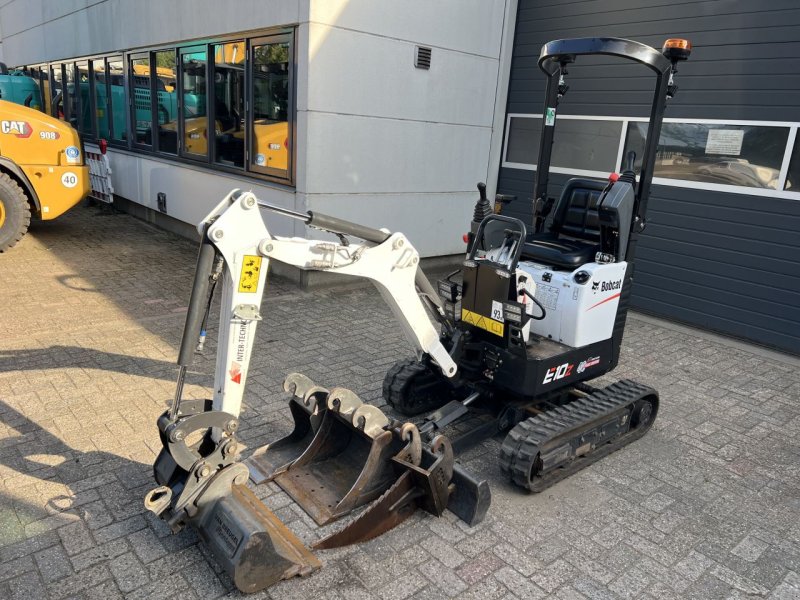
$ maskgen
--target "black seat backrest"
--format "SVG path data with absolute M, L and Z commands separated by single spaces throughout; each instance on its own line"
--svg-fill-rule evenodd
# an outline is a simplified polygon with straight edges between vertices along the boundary
M 598 242 L 600 237 L 598 210 L 598 203 L 601 193 L 609 183 L 599 180 L 580 178 L 572 178 L 565 185 L 553 212 L 553 218 L 550 230 L 561 235 L 577 239 Z

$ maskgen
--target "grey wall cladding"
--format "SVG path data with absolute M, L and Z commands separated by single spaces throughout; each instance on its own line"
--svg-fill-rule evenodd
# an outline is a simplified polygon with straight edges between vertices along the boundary
M 548 1 L 520 0 L 508 102 L 508 113 L 541 113 L 545 80 L 535 63 L 543 42 L 564 37 L 610 36 L 631 38 L 659 48 L 667 37 L 690 38 L 694 48 L 692 58 L 678 69 L 679 94 L 668 105 L 666 117 L 703 119 L 800 121 L 800 1 L 778 0 L 765 3 L 754 0 L 723 0 L 666 4 L 661 0 L 593 0 L 565 3 Z M 648 211 L 648 227 L 640 239 L 633 296 L 634 308 L 800 354 L 800 201 L 654 185 Z M 647 116 L 653 80 L 645 68 L 603 57 L 591 60 L 596 68 L 588 69 L 588 61 L 571 66 L 572 86 L 559 109 L 560 114 Z M 498 192 L 518 196 L 505 212 L 530 222 L 534 172 L 501 168 Z M 567 176 L 551 175 L 551 195 L 556 195 Z

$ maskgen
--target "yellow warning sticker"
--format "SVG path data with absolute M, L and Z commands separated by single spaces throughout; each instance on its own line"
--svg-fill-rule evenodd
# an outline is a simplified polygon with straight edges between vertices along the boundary
M 256 293 L 258 289 L 259 278 L 262 262 L 262 257 L 254 255 L 245 255 L 241 271 L 238 290 L 241 293 Z
M 492 319 L 462 308 L 462 320 L 466 322 L 498 336 L 502 337 L 504 333 L 504 324 Z

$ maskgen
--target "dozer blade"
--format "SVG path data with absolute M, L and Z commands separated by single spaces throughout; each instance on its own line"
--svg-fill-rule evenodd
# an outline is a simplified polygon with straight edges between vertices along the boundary
M 417 435 L 415 456 L 403 456 L 402 452 L 391 459 L 401 473 L 398 479 L 385 493 L 354 520 L 342 529 L 313 544 L 314 549 L 330 549 L 362 542 L 372 539 L 392 529 L 410 517 L 420 507 L 437 516 L 441 516 L 447 506 L 450 493 L 453 487 L 451 483 L 454 465 L 453 450 L 448 439 L 443 436 L 437 436 L 431 447 L 431 452 L 434 457 L 432 464 L 419 464 L 422 457 L 416 427 L 408 423 L 403 427 L 403 438 L 407 437 L 409 432 Z
M 377 498 L 396 481 L 396 476 L 390 459 L 403 444 L 388 430 L 389 420 L 378 408 L 363 403 L 351 390 L 336 388 L 330 391 L 321 423 L 306 451 L 273 479 L 282 488 L 320 525 L 326 524 Z
M 213 504 L 196 527 L 200 535 L 232 578 L 238 589 L 246 593 L 252 593 L 289 578 L 308 575 L 321 567 L 321 563 L 302 543 L 245 485 L 233 485 L 230 494 L 223 496 Z
M 292 394 L 288 404 L 294 423 L 292 432 L 276 441 L 258 448 L 245 463 L 249 467 L 251 480 L 257 485 L 269 481 L 282 472 L 307 449 L 322 420 L 322 415 L 326 408 L 328 390 L 315 384 L 311 379 L 299 373 L 291 373 L 285 379 L 283 385 L 284 390 Z

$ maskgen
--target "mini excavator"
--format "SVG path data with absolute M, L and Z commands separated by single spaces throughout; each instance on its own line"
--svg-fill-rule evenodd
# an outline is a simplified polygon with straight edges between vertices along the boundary
M 652 426 L 658 411 L 658 393 L 649 387 L 626 379 L 599 389 L 587 383 L 617 366 L 630 295 L 636 239 L 643 228 L 665 103 L 678 91 L 674 81 L 677 63 L 689 57 L 691 45 L 685 40 L 667 40 L 661 52 L 643 44 L 615 37 L 556 40 L 543 46 L 538 64 L 548 78 L 535 184 L 534 217 L 531 230 L 519 219 L 493 213 L 482 183 L 462 268 L 432 286 L 419 267 L 419 255 L 404 234 L 374 229 L 316 212 L 298 212 L 261 202 L 251 193 L 234 190 L 200 223 L 201 244 L 179 357 L 176 392 L 170 408 L 157 420 L 162 446 L 153 468 L 157 486 L 145 497 L 145 506 L 166 521 L 175 532 L 192 525 L 242 592 L 255 592 L 286 578 L 313 573 L 321 562 L 246 486 L 274 481 L 321 526 L 353 514 L 345 526 L 312 544 L 313 549 L 329 549 L 369 540 L 393 528 L 420 508 L 440 517 L 447 508 L 471 526 L 483 520 L 490 503 L 489 485 L 463 469 L 454 457 L 478 442 L 505 432 L 499 458 L 501 472 L 519 486 L 536 493 L 642 436 Z M 418 354 L 391 367 L 384 380 L 383 396 L 391 407 L 415 421 L 396 421 L 345 388 L 323 388 L 300 373 L 289 374 L 283 383 L 294 424 L 290 433 L 240 461 L 239 414 L 271 259 L 298 267 L 366 278 L 375 284 Z M 631 152 L 623 173 L 603 181 L 581 178 L 568 180 L 556 201 L 548 196 L 548 178 L 557 107 L 567 90 L 567 66 L 583 55 L 609 55 L 638 62 L 656 73 L 656 85 L 638 181 Z M 216 286 L 223 288 L 213 398 L 206 400 L 183 399 L 184 377 L 205 331 Z M 303 221 L 307 226 L 334 234 L 338 241 L 278 237 L 268 233 L 261 209 Z

